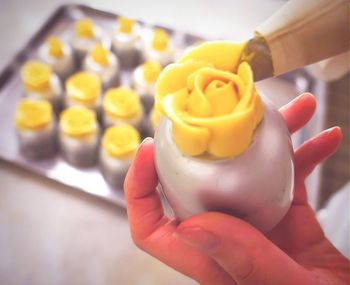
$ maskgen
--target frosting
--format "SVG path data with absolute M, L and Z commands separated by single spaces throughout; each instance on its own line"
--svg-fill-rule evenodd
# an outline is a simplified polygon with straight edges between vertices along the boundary
M 25 89 L 29 92 L 40 92 L 38 93 L 45 92 L 50 86 L 50 79 L 52 74 L 52 70 L 50 66 L 39 61 L 35 60 L 31 60 L 24 65 L 21 70 L 21 76 Z
M 97 129 L 97 125 L 95 112 L 86 108 L 82 107 L 72 107 L 64 110 L 60 115 L 60 127 L 63 132 L 67 135 L 71 137 L 77 138 L 81 138 L 94 133 Z
M 167 49 L 169 41 L 169 39 L 168 35 L 166 31 L 162 29 L 156 29 L 154 32 L 154 33 L 152 41 L 152 48 L 160 52 L 164 51 Z
M 238 44 L 227 42 L 210 42 L 201 45 L 191 50 L 178 60 L 176 64 L 169 65 L 159 76 L 156 86 L 156 108 L 167 116 L 173 123 L 173 138 L 179 148 L 184 154 L 192 156 L 207 154 L 219 158 L 223 158 L 237 156 L 246 150 L 252 141 L 254 130 L 262 119 L 264 112 L 262 102 L 256 91 L 253 80 L 253 75 L 249 64 L 245 62 L 239 63 L 240 56 L 246 43 Z
M 120 126 L 113 126 L 108 128 L 105 132 L 102 141 L 102 145 L 105 151 L 111 156 L 115 158 L 123 159 L 124 158 L 128 158 L 134 154 L 138 147 L 140 143 L 140 136 L 138 131 L 133 127 L 129 125 L 125 124 Z
M 105 66 L 109 65 L 109 56 L 110 52 L 106 49 L 105 49 L 101 43 L 98 43 L 91 51 L 91 56 L 95 62 L 99 64 L 100 65 Z
M 143 72 L 143 75 L 144 79 L 147 83 L 152 84 L 157 80 L 158 76 L 160 73 L 162 68 L 160 64 L 158 62 L 154 61 L 149 61 L 141 65 L 141 68 Z
M 18 105 L 16 111 L 15 120 L 17 128 L 21 130 L 39 130 L 45 128 L 48 124 L 52 122 L 53 118 L 52 114 L 52 106 L 46 101 L 42 100 L 38 100 L 22 99 Z
M 132 33 L 135 21 L 132 19 L 131 19 L 124 17 L 119 17 L 118 20 L 118 29 L 120 33 L 129 34 L 131 34 Z
M 140 100 L 138 95 L 132 90 L 128 88 L 124 87 L 117 88 L 112 88 L 107 91 L 104 96 L 103 103 L 103 110 L 107 113 L 112 117 L 116 119 L 125 119 L 134 117 L 140 114 L 142 110 Z
M 63 46 L 61 41 L 59 38 L 51 36 L 51 37 L 48 38 L 47 42 L 48 48 L 48 52 L 50 56 L 56 58 L 56 59 L 61 58 L 62 58 L 63 54 Z
M 82 71 L 75 74 L 70 77 L 66 80 L 66 86 L 67 96 L 83 104 L 88 105 L 94 103 L 98 98 L 101 91 L 101 81 L 98 76 L 92 73 Z
M 82 38 L 86 38 L 90 39 L 94 37 L 94 24 L 92 20 L 88 18 L 84 18 L 76 22 L 75 27 L 75 32 L 78 37 Z

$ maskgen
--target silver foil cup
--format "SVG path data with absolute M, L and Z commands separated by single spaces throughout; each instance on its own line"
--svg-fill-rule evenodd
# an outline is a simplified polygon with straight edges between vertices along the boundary
M 172 209 L 177 219 L 182 220 L 194 215 L 209 211 L 223 212 L 240 218 L 246 221 L 263 232 L 267 232 L 277 225 L 289 209 L 293 196 L 294 179 L 293 150 L 289 132 L 278 110 L 268 103 L 264 103 L 265 107 L 264 118 L 255 131 L 252 143 L 244 153 L 232 159 L 210 160 L 187 156 L 181 153 L 172 138 L 172 122 L 165 117 L 162 118 L 155 137 L 155 158 L 156 168 L 164 196 Z

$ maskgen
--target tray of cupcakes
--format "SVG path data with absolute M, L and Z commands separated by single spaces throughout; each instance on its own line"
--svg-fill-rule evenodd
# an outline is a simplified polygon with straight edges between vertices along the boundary
M 163 68 L 175 60 L 186 48 L 201 41 L 199 37 L 146 23 L 82 5 L 65 5 L 58 8 L 42 27 L 10 63 L 0 75 L 0 158 L 26 168 L 31 171 L 70 186 L 75 189 L 95 195 L 121 206 L 125 206 L 124 195 L 122 190 L 124 178 L 140 142 L 145 136 L 153 136 L 154 130 L 152 121 L 157 115 L 153 110 L 155 81 Z

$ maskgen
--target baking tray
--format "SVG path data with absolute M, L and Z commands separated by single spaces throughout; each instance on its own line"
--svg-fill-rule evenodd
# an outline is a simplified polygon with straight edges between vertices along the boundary
M 37 53 L 38 49 L 49 35 L 57 35 L 68 43 L 72 37 L 74 29 L 74 22 L 83 17 L 90 17 L 102 28 L 111 35 L 118 14 L 103 11 L 84 5 L 71 4 L 61 6 L 53 13 L 38 31 L 9 64 L 0 75 L 0 159 L 10 162 L 37 174 L 69 186 L 73 189 L 91 194 L 125 208 L 124 194 L 122 189 L 112 189 L 105 181 L 97 166 L 96 167 L 79 169 L 66 163 L 60 155 L 46 160 L 31 161 L 22 156 L 19 149 L 14 121 L 15 109 L 18 101 L 22 98 L 24 93 L 19 74 L 20 67 L 29 59 L 38 58 Z M 257 84 L 257 89 L 261 89 L 263 93 L 278 105 L 283 105 L 301 92 L 309 89 L 310 81 L 304 72 L 297 71 L 284 77 L 265 80 Z M 157 25 L 151 25 L 136 19 L 140 25 L 142 35 L 145 40 L 152 35 L 152 31 L 156 27 L 164 28 L 169 33 L 178 55 L 191 45 L 208 39 Z M 132 71 L 121 70 L 121 84 L 130 85 Z M 298 88 L 296 77 L 303 79 L 306 84 L 303 88 Z M 279 89 L 286 96 L 280 96 Z
M 15 109 L 18 101 L 22 98 L 24 93 L 19 74 L 20 67 L 29 59 L 38 58 L 37 51 L 40 46 L 49 35 L 56 35 L 70 43 L 74 30 L 74 22 L 79 19 L 84 17 L 88 17 L 93 19 L 97 25 L 104 29 L 107 33 L 112 34 L 118 15 L 113 13 L 99 10 L 83 5 L 71 4 L 58 7 L 38 31 L 0 74 L 0 158 L 25 168 L 30 171 L 70 186 L 75 189 L 89 193 L 109 201 L 120 206 L 125 207 L 124 193 L 122 189 L 112 189 L 105 181 L 97 166 L 89 168 L 84 168 L 80 169 L 72 166 L 65 162 L 59 154 L 53 158 L 37 161 L 32 161 L 25 158 L 19 151 L 19 145 L 17 139 L 14 121 Z M 137 20 L 141 27 L 141 36 L 146 39 L 151 36 L 153 29 L 157 27 L 165 29 L 169 34 L 173 43 L 177 53 L 181 53 L 185 48 L 203 39 L 199 37 L 176 31 L 162 26 L 150 25 L 142 21 Z M 121 70 L 120 78 L 123 85 L 130 85 L 132 71 L 128 70 Z

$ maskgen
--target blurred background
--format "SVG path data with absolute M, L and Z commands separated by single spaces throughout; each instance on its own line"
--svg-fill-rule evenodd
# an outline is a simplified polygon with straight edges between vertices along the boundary
M 130 238 L 125 210 L 86 194 L 80 193 L 60 184 L 32 174 L 10 164 L 0 160 L 0 283 L 9 285 L 22 284 L 95 284 L 143 284 L 195 284 L 193 281 L 178 273 L 137 249 Z M 308 181 L 310 202 L 315 210 L 323 209 L 318 216 L 329 234 L 335 231 L 327 222 L 333 214 L 338 220 L 349 213 L 343 208 L 331 214 L 326 207 L 332 194 L 340 190 L 349 192 L 349 77 L 346 73 L 332 82 L 316 79 L 310 71 L 314 67 L 309 67 L 274 80 L 269 79 L 259 83 L 259 87 L 279 106 L 283 105 L 301 92 L 314 91 L 319 104 L 316 115 L 304 131 L 299 133 L 293 138 L 295 146 L 323 129 L 336 125 L 342 127 L 344 139 L 339 151 L 322 166 L 315 171 Z M 157 24 L 212 39 L 230 39 L 238 41 L 246 39 L 252 35 L 255 28 L 283 5 L 287 1 L 279 0 L 218 0 L 214 1 L 204 0 L 151 1 L 121 0 L 87 0 L 81 3 L 143 21 L 152 24 Z M 0 70 L 2 70 L 55 10 L 66 2 L 55 0 L 46 1 L 42 0 L 0 0 L 0 33 L 1 37 L 0 56 Z M 334 241 L 344 252 L 349 248 L 341 237 L 333 235 Z M 340 203 L 350 203 L 348 194 L 342 196 Z

